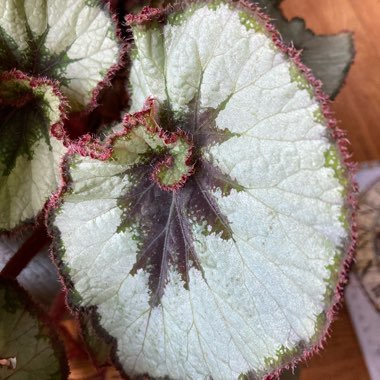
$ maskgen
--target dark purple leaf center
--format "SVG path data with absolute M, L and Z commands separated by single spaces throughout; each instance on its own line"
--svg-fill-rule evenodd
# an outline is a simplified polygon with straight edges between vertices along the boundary
M 123 221 L 120 230 L 127 228 L 135 232 L 134 238 L 139 245 L 135 263 L 131 272 L 133 276 L 141 269 L 149 273 L 149 285 L 151 293 L 151 305 L 156 306 L 160 303 L 168 278 L 169 267 L 173 267 L 181 275 L 185 288 L 189 289 L 189 271 L 192 267 L 202 272 L 202 268 L 195 249 L 192 226 L 195 223 L 202 227 L 204 235 L 217 234 L 223 239 L 234 239 L 228 219 L 221 211 L 212 192 L 219 189 L 223 195 L 227 195 L 233 190 L 241 191 L 242 187 L 231 178 L 205 159 L 202 154 L 203 149 L 212 144 L 221 143 L 232 136 L 216 128 L 215 121 L 216 110 L 209 110 L 197 116 L 195 108 L 180 118 L 176 118 L 168 105 L 164 103 L 156 114 L 157 122 L 169 136 L 186 136 L 192 144 L 191 163 L 192 169 L 185 182 L 179 187 L 175 187 L 169 191 L 154 180 L 154 172 L 157 168 L 157 163 L 162 163 L 162 153 L 152 155 L 142 164 L 137 165 L 127 171 L 132 185 L 120 201 L 120 206 L 124 211 Z

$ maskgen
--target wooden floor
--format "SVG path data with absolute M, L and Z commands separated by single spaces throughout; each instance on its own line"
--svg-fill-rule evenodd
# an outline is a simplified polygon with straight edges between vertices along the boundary
M 354 160 L 361 161 L 380 159 L 380 20 L 380 0 L 284 0 L 283 9 L 287 17 L 299 16 L 305 19 L 308 27 L 318 33 L 336 33 L 342 30 L 350 30 L 354 32 L 357 52 L 355 62 L 348 76 L 346 85 L 333 104 L 333 108 L 340 123 L 340 127 L 346 130 L 352 146 Z M 301 380 L 368 380 L 369 377 L 345 307 L 332 327 L 332 335 L 320 356 L 315 357 L 308 362 L 308 367 L 303 368 L 301 374 Z

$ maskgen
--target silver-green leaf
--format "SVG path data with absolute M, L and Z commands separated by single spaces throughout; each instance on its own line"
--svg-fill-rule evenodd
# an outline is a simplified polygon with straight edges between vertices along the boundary
M 164 14 L 160 10 L 145 8 L 139 15 L 126 17 L 135 37 L 130 82 L 132 112 L 103 145 L 88 138 L 73 146 L 64 166 L 67 189 L 52 219 L 57 257 L 66 270 L 65 275 L 71 290 L 73 308 L 91 308 L 97 315 L 101 330 L 115 340 L 116 359 L 128 375 L 135 377 L 146 374 L 154 378 L 187 379 L 260 379 L 277 373 L 319 347 L 332 317 L 332 307 L 339 299 L 338 285 L 346 251 L 351 245 L 349 196 L 351 188 L 344 157 L 344 143 L 329 116 L 326 100 L 293 51 L 285 48 L 275 34 L 271 32 L 256 9 L 234 1 L 195 1 Z M 168 187 L 167 177 L 156 177 L 163 164 L 166 172 L 175 174 L 175 186 Z M 187 144 L 177 143 L 183 135 Z

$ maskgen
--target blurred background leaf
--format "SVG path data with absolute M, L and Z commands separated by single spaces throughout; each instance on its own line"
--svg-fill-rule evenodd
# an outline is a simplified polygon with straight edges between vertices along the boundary
M 0 278 L 0 379 L 19 380 L 36 380 L 47 379 L 51 380 L 66 379 L 68 375 L 68 369 L 63 346 L 58 340 L 58 336 L 47 320 L 44 314 L 29 298 L 26 292 L 14 281 Z

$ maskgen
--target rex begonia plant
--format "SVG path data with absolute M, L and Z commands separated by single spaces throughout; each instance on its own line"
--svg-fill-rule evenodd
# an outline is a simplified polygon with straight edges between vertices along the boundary
M 62 125 L 68 111 L 72 112 L 92 108 L 96 105 L 97 96 L 101 88 L 106 85 L 118 65 L 121 53 L 117 38 L 115 25 L 106 9 L 102 9 L 97 1 L 73 0 L 41 0 L 37 1 L 25 0 L 0 0 L 0 208 L 0 232 L 9 231 L 33 221 L 40 213 L 49 197 L 57 188 L 59 181 L 59 163 L 65 151 L 65 136 Z
M 115 357 L 122 369 L 131 376 L 147 374 L 155 378 L 231 379 L 240 377 L 261 378 L 277 371 L 320 344 L 331 318 L 331 306 L 339 297 L 335 290 L 344 254 L 350 244 L 350 215 L 348 199 L 351 190 L 343 162 L 345 151 L 318 84 L 300 63 L 296 52 L 283 46 L 278 35 L 254 6 L 239 2 L 200 2 L 162 10 L 146 8 L 137 16 L 129 15 L 126 20 L 132 29 L 134 41 L 130 79 L 131 107 L 122 124 L 102 142 L 85 138 L 71 148 L 64 165 L 65 183 L 60 194 L 62 198 L 52 219 L 57 255 L 63 266 L 73 308 L 83 309 L 95 307 L 99 325 L 115 342 Z
M 301 62 L 303 55 L 293 47 L 287 47 L 271 21 L 254 2 L 197 0 L 174 5 L 171 1 L 142 2 L 170 4 L 156 8 L 145 7 L 137 13 L 125 14 L 119 10 L 128 8 L 128 2 L 121 1 L 115 8 L 118 20 L 126 18 L 120 27 L 130 43 L 127 87 L 131 103 L 121 122 L 110 125 L 96 136 L 88 134 L 69 142 L 62 121 L 51 116 L 50 93 L 58 108 L 64 101 L 61 91 L 75 110 L 80 99 L 89 101 L 98 90 L 75 97 L 64 77 L 40 78 L 20 67 L 6 68 L 0 87 L 2 104 L 13 115 L 37 100 L 47 128 L 36 128 L 39 141 L 59 135 L 68 148 L 62 161 L 60 189 L 50 196 L 56 185 L 50 188 L 38 212 L 49 197 L 46 222 L 52 241 L 52 251 L 62 279 L 69 306 L 82 325 L 86 348 L 96 362 L 108 360 L 100 357 L 109 355 L 122 374 L 130 378 L 216 380 L 272 379 L 322 347 L 344 284 L 355 241 L 352 215 L 355 187 L 352 183 L 346 141 L 331 115 L 328 98 L 321 90 L 322 85 Z M 339 78 L 331 85 L 329 95 L 334 96 L 352 59 L 351 38 L 345 34 L 341 48 L 339 76 L 326 69 L 322 74 Z M 0 277 L 16 277 L 19 273 L 11 268 L 15 257 L 24 257 L 29 244 L 39 247 L 39 240 L 33 232 L 23 244 L 0 240 L 0 248 L 22 246 L 4 267 Z M 0 352 L 0 362 L 13 380 L 12 365 L 17 354 Z M 340 44 L 332 38 L 316 44 L 320 52 Z M 29 145 L 20 149 L 25 160 L 35 152 Z M 103 14 L 95 1 L 87 1 L 82 5 Z M 45 244 L 49 239 L 42 224 L 36 228 Z M 78 21 L 78 28 L 92 35 L 93 27 Z M 120 48 L 111 37 L 113 57 L 117 61 Z M 279 1 L 269 1 L 265 4 L 276 12 Z M 85 68 L 81 76 L 89 81 L 91 70 Z M 308 42 L 315 37 L 301 28 Z M 30 286 L 24 276 L 23 285 L 27 290 Z M 99 43 L 98 61 L 103 62 Z M 73 3 L 61 9 L 76 9 Z M 15 159 L 8 172 L 17 168 Z M 32 264 L 41 270 L 41 262 Z M 4 1 L 7 6 L 18 1 Z

